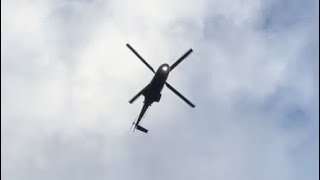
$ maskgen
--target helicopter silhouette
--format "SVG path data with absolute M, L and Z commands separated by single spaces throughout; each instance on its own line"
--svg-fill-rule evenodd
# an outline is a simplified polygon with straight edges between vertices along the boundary
M 159 102 L 161 98 L 161 92 L 164 86 L 164 85 L 178 96 L 185 102 L 190 106 L 193 108 L 196 106 L 192 103 L 174 88 L 167 82 L 166 81 L 171 71 L 176 67 L 189 55 L 194 51 L 191 48 L 174 63 L 170 66 L 169 65 L 165 63 L 161 65 L 160 66 L 156 71 L 148 64 L 146 60 L 143 59 L 131 45 L 127 43 L 126 46 L 145 64 L 154 74 L 154 76 L 149 84 L 146 86 L 132 98 L 129 102 L 131 104 L 139 97 L 142 95 L 145 97 L 142 109 L 136 121 L 133 122 L 134 127 L 133 131 L 136 129 L 145 133 L 149 132 L 148 131 L 147 129 L 143 127 L 139 124 L 142 118 L 149 107 L 154 102 Z

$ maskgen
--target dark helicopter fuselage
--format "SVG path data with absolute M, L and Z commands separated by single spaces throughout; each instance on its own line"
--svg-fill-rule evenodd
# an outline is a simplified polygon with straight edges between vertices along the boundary
M 131 104 L 138 98 L 142 95 L 143 95 L 145 99 L 144 100 L 142 109 L 136 121 L 133 122 L 134 128 L 146 133 L 149 131 L 143 127 L 139 124 L 141 120 L 148 108 L 154 102 L 159 102 L 161 98 L 161 92 L 164 86 L 165 86 L 193 108 L 196 106 L 186 98 L 178 91 L 166 81 L 170 72 L 182 62 L 182 61 L 194 50 L 190 49 L 178 59 L 170 66 L 167 64 L 163 64 L 155 71 L 146 60 L 142 57 L 140 55 L 131 45 L 127 43 L 126 45 L 154 74 L 154 76 L 149 84 L 146 86 L 136 94 L 133 98 L 129 100 L 130 105 Z
M 167 79 L 170 72 L 170 66 L 167 64 L 162 64 L 158 69 L 155 74 L 150 83 L 142 90 L 142 94 L 145 97 L 144 104 L 137 120 L 135 124 L 135 128 L 146 133 L 148 132 L 148 130 L 140 126 L 139 124 L 142 118 L 149 106 L 154 102 L 159 102 L 161 98 L 161 92 L 165 84 Z
M 170 70 L 170 66 L 167 64 L 162 64 L 158 69 L 155 74 L 151 81 L 147 86 L 143 93 L 142 93 L 145 97 L 145 103 L 150 104 L 148 103 L 159 102 L 161 98 L 161 92 L 165 84 L 169 74 Z

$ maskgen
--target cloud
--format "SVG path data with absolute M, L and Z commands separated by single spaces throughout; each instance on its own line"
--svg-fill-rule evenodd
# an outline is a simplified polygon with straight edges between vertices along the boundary
M 2 2 L 1 23 L 1 51 L 2 119 L 1 123 L 2 167 L 2 177 L 6 179 L 146 179 L 291 179 L 318 179 L 318 133 L 319 117 L 318 86 L 319 62 L 315 59 L 319 56 L 318 25 L 318 1 L 303 1 L 204 1 L 109 1 L 62 1 L 58 0 L 36 1 L 17 0 Z M 171 64 L 190 47 L 195 50 L 171 75 L 168 81 L 198 106 L 192 110 L 172 93 L 164 88 L 161 103 L 153 104 L 142 124 L 151 131 L 147 135 L 128 131 L 141 106 L 142 98 L 132 106 L 127 101 L 151 80 L 153 74 L 124 46 L 128 41 L 155 68 L 164 62 Z

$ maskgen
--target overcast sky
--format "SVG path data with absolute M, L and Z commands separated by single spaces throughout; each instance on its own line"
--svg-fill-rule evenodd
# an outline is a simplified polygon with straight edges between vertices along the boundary
M 5 180 L 107 180 L 150 180 L 313 180 L 319 179 L 319 60 L 319 0 L 175 0 L 135 0 L 2 0 L 1 5 L 1 177 Z M 142 123 L 149 130 L 148 134 L 129 131 L 142 106 L 143 98 L 139 99 L 132 105 L 127 102 L 150 81 L 153 74 L 126 48 L 125 43 L 130 43 L 155 69 L 162 63 L 171 64 L 190 48 L 195 51 L 169 75 L 168 81 L 198 106 L 192 109 L 167 89 L 163 89 L 161 102 L 153 104 Z

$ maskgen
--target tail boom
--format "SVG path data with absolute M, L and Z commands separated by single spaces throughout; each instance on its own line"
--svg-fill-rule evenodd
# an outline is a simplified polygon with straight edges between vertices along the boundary
M 149 132 L 148 131 L 147 129 L 139 125 L 140 122 L 145 113 L 150 105 L 151 104 L 145 103 L 143 106 L 138 118 L 135 124 L 135 126 L 134 130 L 136 129 L 145 133 Z

